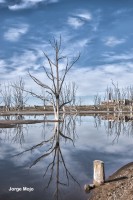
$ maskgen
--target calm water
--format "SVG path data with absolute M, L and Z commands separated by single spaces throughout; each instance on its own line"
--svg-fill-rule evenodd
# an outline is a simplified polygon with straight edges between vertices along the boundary
M 38 199 L 43 200 L 59 199 L 68 200 L 81 200 L 88 199 L 88 194 L 85 194 L 83 187 L 85 183 L 92 183 L 93 175 L 93 160 L 103 160 L 105 163 L 106 178 L 125 164 L 132 161 L 133 149 L 133 122 L 111 122 L 92 117 L 85 117 L 73 119 L 67 119 L 65 124 L 63 126 L 51 123 L 45 124 L 20 125 L 11 129 L 0 129 L 0 145 L 1 149 L 0 158 L 0 200 L 24 200 L 22 199 L 34 200 Z M 34 188 L 34 191 L 30 192 L 26 191 L 14 192 L 9 191 L 9 187 L 16 188 L 21 188 L 23 187 Z M 59 135 L 57 134 L 57 130 L 59 131 Z M 42 116 L 38 119 L 44 118 Z M 18 156 L 12 157 L 17 154 Z M 30 117 L 32 120 L 34 117 Z

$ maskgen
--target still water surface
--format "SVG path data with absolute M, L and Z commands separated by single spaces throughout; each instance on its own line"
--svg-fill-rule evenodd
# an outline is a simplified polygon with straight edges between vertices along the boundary
M 116 122 L 101 120 L 97 118 L 85 116 L 83 117 L 77 117 L 71 120 L 67 119 L 65 125 L 59 124 L 47 123 L 24 125 L 18 125 L 17 127 L 10 129 L 0 129 L 0 146 L 1 150 L 0 157 L 0 199 L 9 200 L 22 200 L 26 199 L 31 200 L 50 200 L 54 199 L 71 200 L 84 200 L 89 198 L 88 194 L 85 194 L 83 187 L 85 183 L 92 183 L 93 175 L 93 160 L 104 160 L 105 166 L 106 178 L 126 163 L 132 162 L 133 148 L 133 122 Z M 16 188 L 21 188 L 25 187 L 30 188 L 30 187 L 35 189 L 31 192 L 25 191 L 15 192 L 9 191 L 9 187 Z M 31 120 L 34 117 L 30 117 Z M 58 130 L 59 134 L 56 134 Z

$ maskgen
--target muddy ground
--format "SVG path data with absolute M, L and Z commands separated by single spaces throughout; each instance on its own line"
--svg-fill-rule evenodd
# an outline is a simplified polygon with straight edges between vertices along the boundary
M 105 184 L 98 187 L 92 190 L 90 196 L 89 200 L 133 200 L 133 162 L 130 163 L 121 168 L 106 180 Z

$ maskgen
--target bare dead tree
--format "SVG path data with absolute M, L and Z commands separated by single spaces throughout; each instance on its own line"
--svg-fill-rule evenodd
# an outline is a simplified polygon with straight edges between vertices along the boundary
M 71 112 L 74 110 L 74 111 L 78 111 L 76 109 L 76 95 L 77 87 L 75 83 L 76 82 L 71 82 L 73 83 L 65 84 L 64 85 L 62 88 L 60 95 L 60 105 L 59 109 L 63 109 L 63 113 L 64 115 L 66 111 L 66 107 L 64 106 L 69 105 L 67 108 L 68 111 Z
M 107 111 L 109 111 L 109 105 L 113 100 L 114 97 L 113 90 L 112 88 L 107 86 L 106 90 L 105 91 L 105 99 L 106 103 Z
M 0 91 L 2 96 L 2 100 L 4 101 L 2 101 L 4 105 L 5 110 L 8 111 L 11 109 L 12 99 L 12 91 L 9 83 L 5 84 L 5 82 L 2 86 L 1 91 Z
M 15 109 L 22 110 L 25 106 L 26 103 L 28 99 L 28 93 L 27 93 L 24 91 L 25 87 L 25 83 L 23 79 L 20 77 L 19 78 L 16 82 L 12 83 L 13 91 L 13 102 Z
M 42 102 L 43 100 L 43 107 L 45 111 L 46 108 L 47 101 L 46 98 L 47 98 L 45 89 L 43 88 L 41 88 L 42 93 L 41 91 L 43 98 Z
M 67 87 L 65 92 L 63 92 L 63 87 L 65 88 L 64 84 L 65 80 L 66 77 L 68 73 L 73 66 L 78 60 L 80 58 L 80 54 L 77 56 L 70 59 L 66 55 L 62 55 L 62 49 L 61 51 L 62 43 L 61 35 L 59 40 L 53 39 L 53 41 L 50 41 L 50 44 L 52 48 L 54 51 L 54 59 L 50 58 L 50 56 L 46 54 L 48 53 L 43 52 L 44 56 L 48 63 L 48 67 L 44 66 L 43 67 L 45 73 L 50 82 L 50 85 L 48 85 L 45 83 L 44 83 L 34 76 L 29 72 L 29 75 L 34 82 L 42 88 L 46 90 L 46 92 L 48 95 L 46 99 L 47 101 L 51 102 L 52 106 L 53 106 L 54 114 L 56 120 L 59 120 L 59 113 L 62 107 L 68 104 L 70 104 L 70 101 L 68 100 L 70 96 L 68 93 L 70 92 L 68 88 Z M 63 70 L 60 70 L 60 63 L 61 65 L 63 61 L 65 63 L 64 68 Z M 43 97 L 32 92 L 33 95 L 41 99 Z M 64 97 L 62 99 L 62 95 L 63 93 Z
M 99 108 L 99 107 L 101 104 L 101 96 L 99 94 L 95 94 L 97 95 L 94 95 L 94 106 L 95 108 Z
M 133 86 L 129 86 L 130 92 L 130 100 L 133 101 Z
M 117 81 L 116 85 L 113 81 L 112 79 L 112 84 L 114 88 L 114 93 L 116 101 L 119 102 L 121 99 L 121 94 L 120 89 Z

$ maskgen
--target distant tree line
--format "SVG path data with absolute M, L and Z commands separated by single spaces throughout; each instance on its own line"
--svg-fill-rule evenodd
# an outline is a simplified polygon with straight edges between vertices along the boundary
M 123 106 L 128 106 L 132 107 L 133 103 L 133 85 L 122 88 L 119 87 L 118 83 L 114 83 L 112 80 L 112 86 L 108 87 L 108 85 L 105 91 L 105 95 L 102 99 L 101 95 L 98 94 L 94 96 L 94 106 L 106 105 L 108 110 L 111 105 L 114 106 L 114 112 L 115 110 L 115 109 L 120 110 L 121 110 L 122 105 Z
M 17 81 L 10 83 L 12 82 L 8 82 L 0 85 L 0 90 L 1 102 L 3 106 L 3 107 L 6 111 L 10 111 L 12 109 L 18 110 L 22 110 L 25 106 L 28 99 L 28 93 L 27 93 L 24 91 L 25 87 L 25 83 L 23 79 L 20 76 L 19 79 Z

